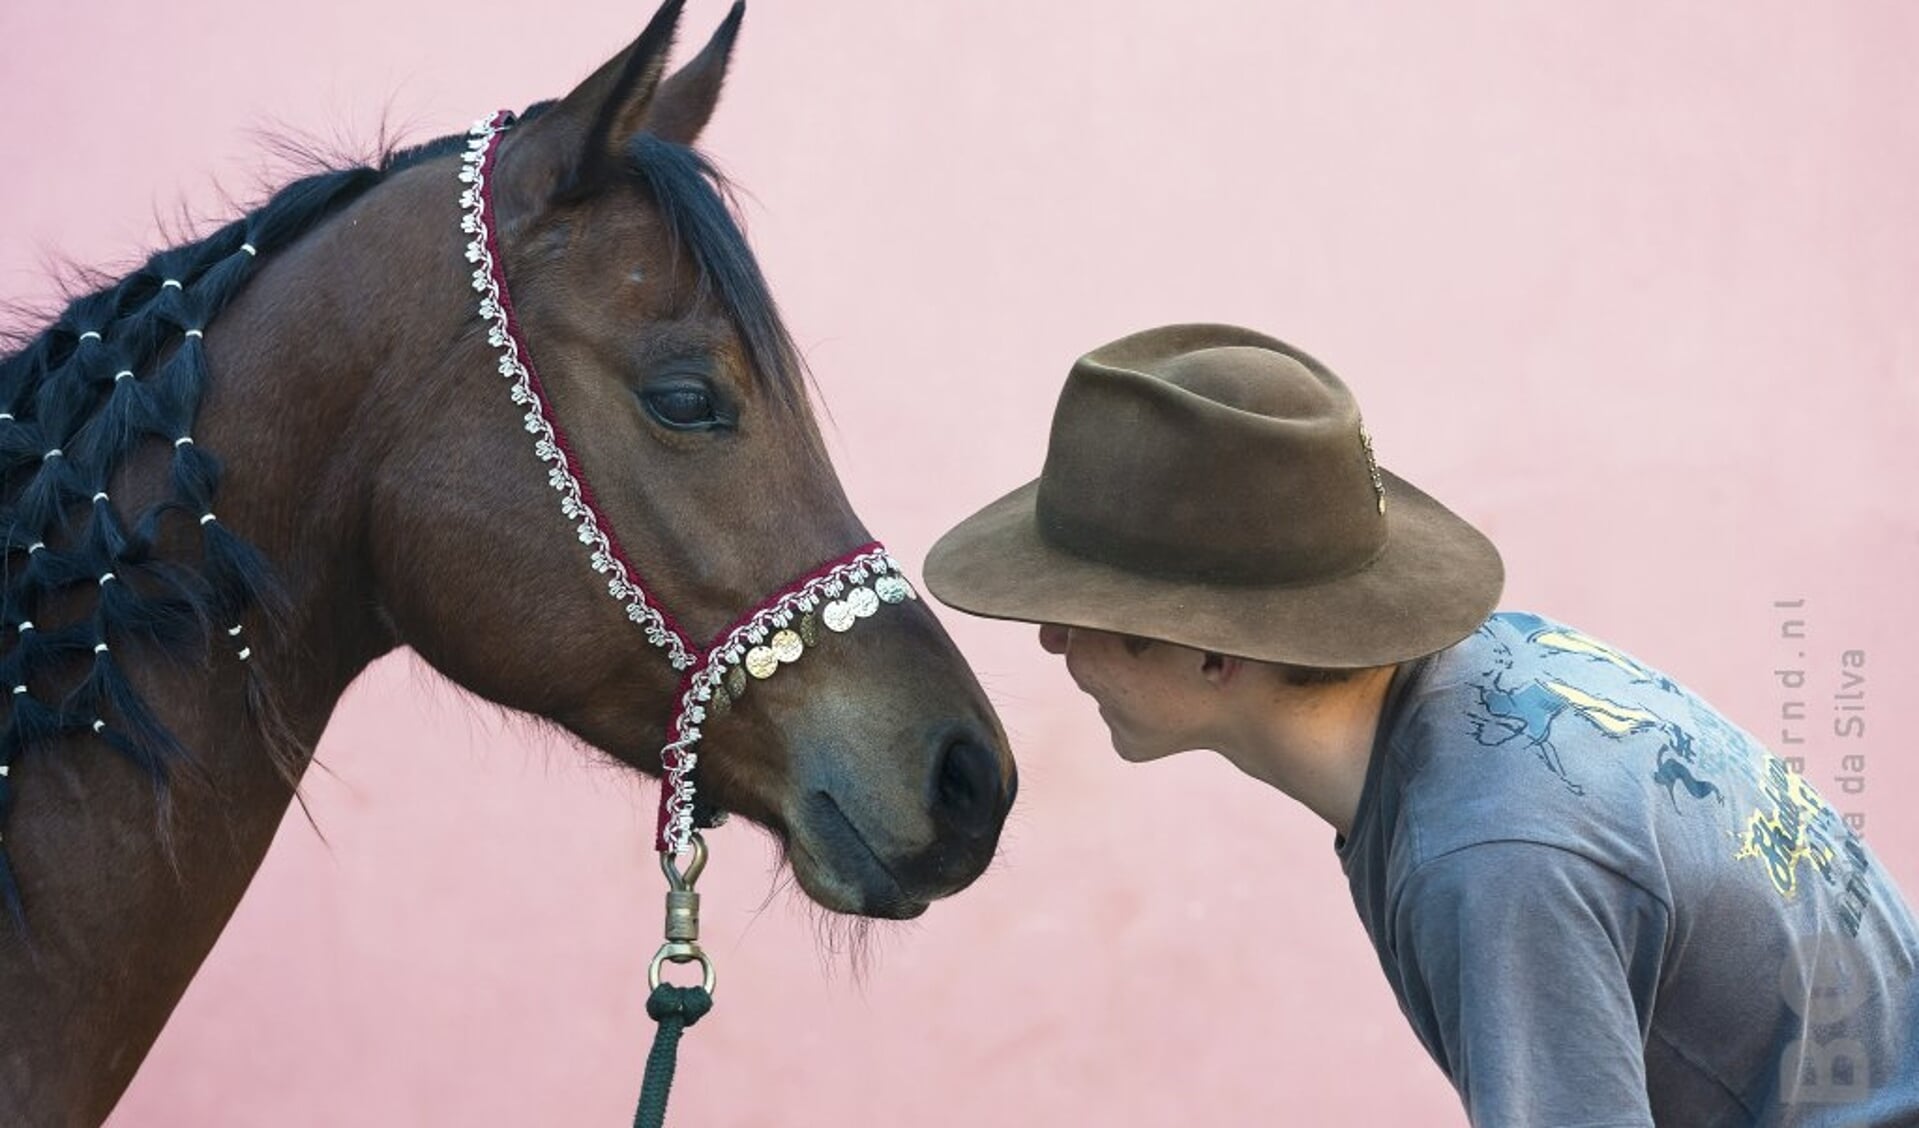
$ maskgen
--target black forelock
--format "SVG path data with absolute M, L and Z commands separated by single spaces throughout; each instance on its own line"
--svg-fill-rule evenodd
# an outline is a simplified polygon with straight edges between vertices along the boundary
M 756 380 L 790 403 L 805 397 L 805 370 L 757 262 L 736 219 L 730 183 L 704 155 L 692 148 L 643 133 L 634 137 L 627 147 L 628 166 L 648 191 L 677 250 L 691 255 L 696 265 L 701 296 L 714 297 L 735 326 Z

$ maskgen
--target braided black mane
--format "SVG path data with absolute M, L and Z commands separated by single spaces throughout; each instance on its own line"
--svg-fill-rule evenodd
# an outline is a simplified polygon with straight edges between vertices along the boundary
M 127 681 L 120 662 L 128 651 L 156 652 L 174 661 L 206 663 L 210 641 L 225 640 L 244 661 L 252 646 L 239 627 L 249 608 L 274 614 L 280 598 L 269 564 L 253 547 L 220 524 L 212 509 L 222 472 L 219 460 L 192 440 L 192 429 L 209 377 L 202 333 L 244 288 L 261 260 L 294 242 L 400 169 L 452 150 L 462 139 L 452 136 L 363 167 L 318 172 L 288 184 L 258 209 L 199 240 L 158 252 L 127 277 L 72 300 L 53 322 L 0 360 L 0 698 L 0 830 L 15 799 L 12 772 L 24 753 L 71 735 L 93 735 L 146 771 L 159 792 L 188 754 Z M 171 447 L 170 496 L 134 514 L 122 510 L 106 492 L 116 470 L 148 443 Z M 199 527 L 197 561 L 161 560 L 155 542 L 167 521 Z M 14 875 L 0 847 L 0 897 L 18 921 L 23 911 Z M 249 703 L 258 718 L 270 708 L 265 688 L 248 665 Z

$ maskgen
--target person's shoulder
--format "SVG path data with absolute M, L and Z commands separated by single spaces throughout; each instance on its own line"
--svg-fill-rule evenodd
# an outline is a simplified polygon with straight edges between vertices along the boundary
M 1577 628 L 1533 612 L 1508 609 L 1490 616 L 1474 633 L 1429 659 L 1394 733 L 1409 743 L 1441 748 L 1531 750 L 1563 781 L 1562 764 L 1552 750 L 1585 743 L 1615 748 L 1623 737 L 1665 737 L 1675 721 L 1689 721 L 1701 705 L 1688 691 L 1658 669 Z
M 1398 720 L 1403 722 L 1428 713 L 1442 720 L 1448 712 L 1464 711 L 1483 699 L 1488 688 L 1502 679 L 1502 675 L 1532 664 L 1540 638 L 1578 635 L 1575 629 L 1530 611 L 1504 610 L 1493 613 L 1468 635 L 1449 646 L 1416 661 L 1416 674 L 1402 699 Z
M 1616 750 L 1590 747 L 1592 739 L 1640 723 L 1646 712 L 1595 670 L 1633 661 L 1567 625 L 1528 611 L 1501 611 L 1462 641 L 1432 657 L 1389 737 L 1405 770 L 1403 807 L 1408 828 L 1406 868 L 1482 842 L 1531 842 L 1634 872 L 1635 859 L 1614 858 L 1610 845 L 1636 837 L 1622 822 L 1643 818 L 1644 789 L 1620 763 Z
M 1389 722 L 1388 739 L 1409 775 L 1428 776 L 1462 772 L 1487 773 L 1470 784 L 1481 789 L 1527 788 L 1536 782 L 1509 770 L 1504 757 L 1479 755 L 1487 749 L 1538 749 L 1551 741 L 1553 726 L 1566 706 L 1565 683 L 1540 667 L 1540 638 L 1572 637 L 1573 629 L 1528 611 L 1502 611 L 1491 616 L 1468 637 L 1420 661 Z

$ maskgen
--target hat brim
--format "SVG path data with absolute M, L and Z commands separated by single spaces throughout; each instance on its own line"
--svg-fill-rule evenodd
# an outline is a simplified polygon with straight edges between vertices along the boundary
M 924 571 L 925 584 L 937 598 L 959 611 L 990 618 L 1081 627 L 1135 635 L 1254 660 L 1327 668 L 1383 666 L 1433 653 L 1466 637 L 1491 615 L 1503 586 L 1504 570 L 1497 550 L 1482 533 L 1418 489 L 1382 469 L 1387 499 L 1387 546 L 1365 568 L 1328 581 L 1280 586 L 1220 584 L 1139 574 L 1066 552 L 1042 538 L 1035 514 L 1036 480 L 991 503 L 943 536 L 929 552 Z

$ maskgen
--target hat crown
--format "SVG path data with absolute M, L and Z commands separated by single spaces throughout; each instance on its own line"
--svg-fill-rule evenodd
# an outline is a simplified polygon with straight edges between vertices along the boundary
M 1387 536 L 1383 491 L 1354 396 L 1336 376 L 1303 351 L 1251 330 L 1219 325 L 1177 325 L 1138 333 L 1092 351 L 1075 363 L 1060 397 L 1034 508 L 1040 536 L 1066 552 L 1138 572 L 1206 582 L 1272 585 L 1321 582 L 1360 570 L 1384 549 Z
M 1337 412 L 1341 397 L 1295 357 L 1263 347 L 1244 345 L 1218 345 L 1175 355 L 1158 365 L 1158 376 L 1171 384 L 1226 407 L 1277 419 L 1311 420 Z

